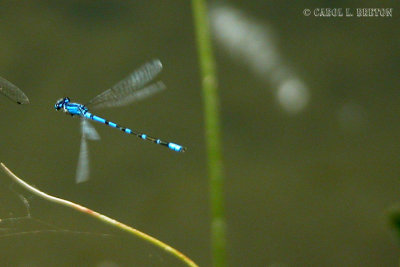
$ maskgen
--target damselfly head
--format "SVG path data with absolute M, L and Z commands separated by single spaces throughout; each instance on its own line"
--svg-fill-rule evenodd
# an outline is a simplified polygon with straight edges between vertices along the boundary
M 70 102 L 70 99 L 67 97 L 63 98 L 62 98 L 57 101 L 55 105 L 55 109 L 58 110 L 63 108 L 66 103 Z

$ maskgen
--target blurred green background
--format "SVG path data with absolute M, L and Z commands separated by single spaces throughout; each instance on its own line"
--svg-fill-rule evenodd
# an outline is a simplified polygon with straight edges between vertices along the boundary
M 400 54 L 399 2 L 392 1 L 241 1 L 235 0 L 211 6 L 218 71 L 226 181 L 229 266 L 393 266 L 398 264 L 398 247 L 394 236 L 387 224 L 385 210 L 400 200 L 399 168 Z M 201 266 L 210 266 L 208 186 L 199 72 L 190 1 L 1 1 L 0 6 L 0 75 L 19 86 L 30 97 L 31 105 L 19 106 L 0 96 L 1 125 L 0 160 L 22 178 L 46 192 L 87 206 L 156 237 L 186 254 Z M 173 258 L 141 240 L 127 236 L 85 216 L 24 194 L 29 203 L 32 216 L 58 228 L 91 233 L 107 233 L 113 236 L 59 232 L 13 235 L 17 233 L 50 228 L 34 220 L 17 220 L 0 223 L 0 266 L 183 266 Z M 183 154 L 174 153 L 102 125 L 95 125 L 102 138 L 101 142 L 90 142 L 91 181 L 77 185 L 74 181 L 80 140 L 79 121 L 54 110 L 55 100 L 65 96 L 83 103 L 110 87 L 139 66 L 154 58 L 159 58 L 165 66 L 160 78 L 169 89 L 143 102 L 120 108 L 101 110 L 97 114 L 128 127 L 187 146 L 189 150 Z M 319 7 L 392 7 L 393 18 L 323 18 L 303 15 L 303 9 Z M 26 215 L 25 207 L 19 196 L 20 191 L 5 174 L 0 174 L 0 219 L 14 218 Z M 232 43 L 225 44 L 217 25 L 230 26 L 220 22 L 218 10 L 226 6 L 244 25 L 230 28 L 238 35 L 251 32 L 251 24 L 259 25 L 243 50 L 230 47 Z M 293 112 L 280 102 L 281 71 L 284 78 L 293 77 L 301 81 L 306 97 L 301 107 Z M 276 59 L 272 65 L 265 64 L 271 57 Z

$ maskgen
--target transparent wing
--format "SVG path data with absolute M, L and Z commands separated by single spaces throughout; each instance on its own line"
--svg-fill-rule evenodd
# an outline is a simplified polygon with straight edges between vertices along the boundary
M 81 119 L 81 124 L 82 136 L 89 140 L 100 140 L 100 136 L 93 126 L 90 124 L 89 120 L 85 119 Z
M 0 92 L 2 93 L 15 102 L 19 104 L 28 104 L 29 102 L 29 100 L 27 96 L 16 86 L 10 82 L 5 79 L 1 77 L 0 78 Z
M 143 88 L 139 90 L 135 90 L 133 91 L 129 94 L 124 97 L 123 97 L 118 100 L 114 99 L 113 101 L 107 101 L 94 105 L 94 109 L 98 108 L 111 107 L 123 106 L 131 103 L 145 98 L 165 89 L 166 89 L 166 86 L 160 81 L 155 83 L 154 83 Z
M 87 143 L 86 139 L 82 134 L 81 141 L 80 151 L 79 155 L 77 168 L 76 173 L 76 182 L 79 183 L 87 181 L 89 178 L 89 159 Z
M 89 174 L 90 170 L 89 165 L 89 155 L 88 151 L 87 140 L 99 140 L 100 138 L 99 134 L 97 132 L 94 127 L 90 124 L 88 120 L 84 119 L 81 119 L 81 128 L 82 132 L 80 150 L 76 174 L 76 182 L 79 183 L 87 181 L 89 178 Z
M 160 72 L 162 68 L 162 63 L 158 60 L 154 60 L 143 65 L 143 66 L 136 70 L 123 80 L 118 83 L 109 89 L 98 95 L 88 102 L 86 106 L 93 108 L 112 107 L 116 106 L 120 106 L 128 104 L 136 100 L 143 98 L 143 95 L 150 95 L 150 91 L 153 93 L 160 90 L 165 89 L 165 86 L 160 82 L 148 87 L 144 87 L 147 83 L 154 79 L 155 76 Z M 147 93 L 140 94 L 139 91 L 147 91 Z M 152 89 L 147 89 L 152 86 Z

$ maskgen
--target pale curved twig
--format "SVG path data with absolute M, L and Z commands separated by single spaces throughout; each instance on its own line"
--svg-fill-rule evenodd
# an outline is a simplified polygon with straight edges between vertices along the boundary
M 189 258 L 179 251 L 174 248 L 151 236 L 127 225 L 117 221 L 111 218 L 85 207 L 67 200 L 52 196 L 39 190 L 32 186 L 27 183 L 18 177 L 10 170 L 6 167 L 4 163 L 0 163 L 1 166 L 6 173 L 18 184 L 27 190 L 35 195 L 51 202 L 59 204 L 89 215 L 105 223 L 120 229 L 144 240 L 164 250 L 174 256 L 188 265 L 188 266 L 197 267 L 199 266 Z

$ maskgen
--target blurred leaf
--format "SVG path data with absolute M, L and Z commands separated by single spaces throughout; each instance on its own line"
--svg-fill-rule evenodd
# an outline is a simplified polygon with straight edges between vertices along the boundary
M 387 213 L 389 220 L 390 227 L 396 232 L 399 243 L 400 241 L 400 203 L 396 204 L 388 209 Z

